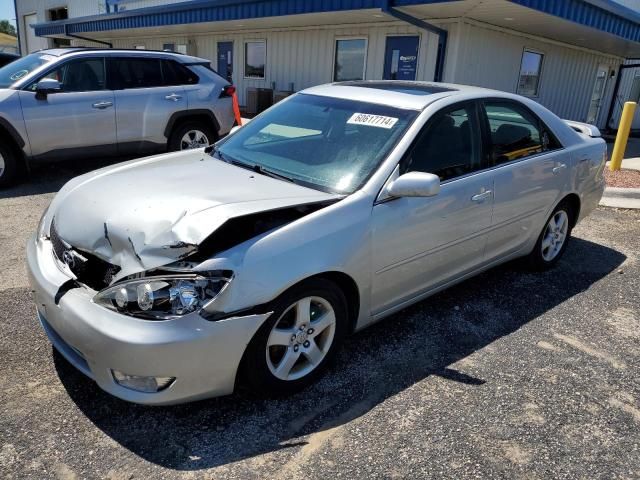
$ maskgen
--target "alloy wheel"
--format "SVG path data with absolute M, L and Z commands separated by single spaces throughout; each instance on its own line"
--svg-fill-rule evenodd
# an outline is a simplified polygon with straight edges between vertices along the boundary
M 184 150 L 201 148 L 209 146 L 209 141 L 205 133 L 199 130 L 194 129 L 186 132 L 183 136 L 180 143 L 180 150 Z
M 4 173 L 6 167 L 5 162 L 5 160 L 1 152 L 0 153 L 0 177 L 2 177 Z
M 317 368 L 329 352 L 334 339 L 336 327 L 336 317 L 334 309 L 328 301 L 320 297 L 304 297 L 288 308 L 277 321 L 271 331 L 267 341 L 266 352 L 266 359 L 269 369 L 274 376 L 281 380 L 290 381 L 299 379 L 307 375 Z
M 562 249 L 567 238 L 569 223 L 569 219 L 567 213 L 563 210 L 558 210 L 551 218 L 547 224 L 541 245 L 541 251 L 543 259 L 548 262 L 554 260 L 558 255 Z

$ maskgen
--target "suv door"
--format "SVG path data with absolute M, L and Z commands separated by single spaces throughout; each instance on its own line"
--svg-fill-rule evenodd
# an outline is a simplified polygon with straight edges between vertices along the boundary
M 392 198 L 374 205 L 372 216 L 373 234 L 373 315 L 380 314 L 425 292 L 434 289 L 477 268 L 482 264 L 487 234 L 491 224 L 493 180 L 491 172 L 487 172 L 483 154 L 477 106 L 474 101 L 450 107 L 438 113 L 427 124 L 399 166 L 399 174 L 415 171 L 434 173 L 441 178 L 441 191 L 437 196 L 425 198 Z
M 108 63 L 110 85 L 115 93 L 118 150 L 122 153 L 139 153 L 165 149 L 167 142 L 165 130 L 173 113 L 189 109 L 182 85 L 167 85 L 163 76 L 162 58 L 142 57 L 110 57 Z
M 502 257 L 518 251 L 526 246 L 531 239 L 539 235 L 548 215 L 568 183 L 569 177 L 570 154 L 564 151 L 560 143 L 539 118 L 524 105 L 516 101 L 498 99 L 483 101 L 482 116 L 484 120 L 486 141 L 489 146 L 489 160 L 493 167 L 495 187 L 492 231 L 488 238 L 487 259 Z
M 32 154 L 36 158 L 87 156 L 93 152 L 102 156 L 116 154 L 116 124 L 113 92 L 106 89 L 105 60 L 101 57 L 83 57 L 70 60 L 54 67 L 19 93 L 22 109 Z M 49 94 L 43 99 L 36 98 L 35 85 L 44 78 L 50 78 L 59 81 L 62 86 L 62 92 Z

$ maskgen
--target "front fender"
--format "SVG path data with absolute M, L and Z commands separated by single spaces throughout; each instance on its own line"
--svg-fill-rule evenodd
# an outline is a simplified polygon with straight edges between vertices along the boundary
M 358 286 L 360 301 L 360 313 L 357 323 L 357 328 L 367 323 L 370 316 L 371 254 L 371 241 L 370 222 L 373 199 L 363 193 L 359 192 L 323 209 L 215 255 L 198 266 L 196 270 L 233 270 L 235 279 L 210 307 L 212 311 L 228 313 L 245 310 L 271 302 L 289 288 L 307 278 L 327 272 L 341 272 L 352 278 Z

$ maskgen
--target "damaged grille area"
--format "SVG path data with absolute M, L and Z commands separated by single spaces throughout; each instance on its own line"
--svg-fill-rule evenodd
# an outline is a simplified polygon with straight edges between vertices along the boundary
M 95 290 L 101 290 L 110 285 L 115 275 L 120 271 L 120 267 L 109 263 L 93 255 L 75 249 L 60 238 L 55 226 L 55 219 L 53 219 L 51 225 L 49 236 L 53 249 L 54 254 L 58 261 L 65 264 L 77 278 L 77 280 Z

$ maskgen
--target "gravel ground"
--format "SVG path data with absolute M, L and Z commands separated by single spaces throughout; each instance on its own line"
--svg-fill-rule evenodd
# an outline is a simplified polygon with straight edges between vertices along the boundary
M 605 178 L 607 186 L 611 187 L 640 188 L 640 171 L 628 169 L 623 169 L 613 172 L 606 168 L 605 171 Z
M 124 403 L 104 393 L 54 353 L 38 325 L 23 265 L 24 243 L 53 194 L 66 178 L 90 167 L 46 170 L 46 179 L 0 194 L 0 414 L 0 476 L 7 478 L 112 478 L 261 478 L 527 478 L 640 478 L 640 274 L 637 253 L 640 249 L 640 212 L 599 208 L 575 230 L 575 236 L 558 268 L 543 274 L 525 273 L 515 264 L 504 265 L 405 310 L 347 340 L 336 366 L 316 385 L 290 398 L 268 401 L 237 395 L 174 407 L 151 408 Z

